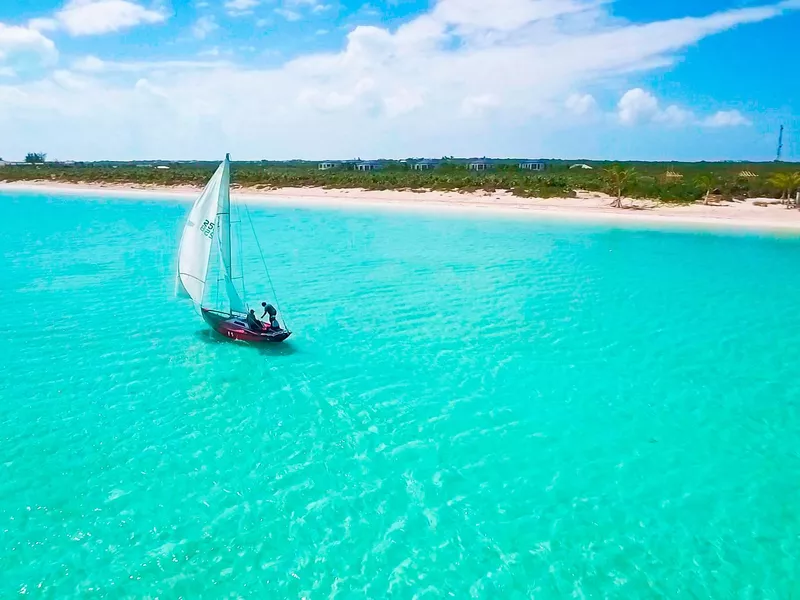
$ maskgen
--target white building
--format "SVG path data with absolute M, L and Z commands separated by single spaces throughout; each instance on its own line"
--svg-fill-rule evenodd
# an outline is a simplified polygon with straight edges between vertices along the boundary
M 519 168 L 523 170 L 538 171 L 544 171 L 546 167 L 545 163 L 538 161 L 527 161 L 525 162 L 519 163 Z

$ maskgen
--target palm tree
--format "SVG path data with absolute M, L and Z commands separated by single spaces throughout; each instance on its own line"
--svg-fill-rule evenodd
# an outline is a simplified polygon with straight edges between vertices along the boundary
M 607 187 L 611 193 L 616 197 L 611 206 L 617 208 L 622 208 L 622 197 L 625 190 L 629 183 L 636 178 L 637 174 L 634 168 L 625 169 L 620 165 L 616 164 L 611 167 L 604 170 L 604 174 Z
M 694 182 L 696 186 L 704 192 L 704 204 L 708 206 L 711 193 L 717 186 L 717 180 L 711 175 L 702 175 L 695 178 Z
M 800 172 L 789 173 L 789 172 L 774 173 L 767 181 L 781 192 L 781 200 L 791 201 L 792 192 L 800 188 Z

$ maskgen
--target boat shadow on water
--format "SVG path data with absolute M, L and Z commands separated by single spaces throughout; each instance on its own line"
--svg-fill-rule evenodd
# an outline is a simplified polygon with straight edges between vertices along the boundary
M 213 330 L 207 329 L 203 329 L 195 332 L 196 337 L 203 342 L 212 345 L 226 345 L 233 346 L 249 350 L 267 356 L 288 356 L 296 354 L 300 351 L 288 341 L 280 343 L 265 343 L 255 344 L 247 342 L 235 342 Z

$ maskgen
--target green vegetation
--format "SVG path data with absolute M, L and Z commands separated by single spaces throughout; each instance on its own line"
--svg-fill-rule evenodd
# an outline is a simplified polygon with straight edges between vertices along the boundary
M 25 158 L 25 163 L 34 164 L 42 164 L 46 162 L 46 153 L 28 153 Z
M 718 182 L 712 174 L 704 174 L 696 177 L 694 181 L 697 187 L 703 195 L 704 204 L 709 205 L 712 192 L 717 188 Z
M 574 195 L 576 190 L 609 192 L 613 197 L 615 205 L 621 205 L 623 197 L 643 198 L 672 203 L 710 202 L 710 198 L 725 200 L 759 197 L 781 198 L 791 202 L 793 194 L 800 190 L 800 165 L 789 163 L 668 163 L 577 161 L 546 161 L 547 171 L 534 172 L 518 169 L 517 160 L 493 161 L 491 169 L 485 172 L 469 171 L 466 160 L 442 159 L 434 169 L 413 171 L 405 161 L 380 161 L 381 170 L 365 172 L 353 170 L 353 163 L 344 163 L 331 170 L 318 170 L 316 162 L 234 162 L 232 176 L 235 185 L 262 189 L 313 186 L 332 188 L 362 188 L 372 190 L 393 190 L 486 191 L 507 190 L 520 197 L 554 197 Z M 0 180 L 11 181 L 47 180 L 61 182 L 154 185 L 204 185 L 219 163 L 206 162 L 184 163 L 121 163 L 105 162 L 68 164 L 56 163 L 37 164 L 47 157 L 42 153 L 30 153 L 26 159 L 29 164 L 0 167 Z M 589 164 L 593 169 L 568 168 L 575 163 Z
M 780 200 L 786 200 L 791 202 L 794 194 L 800 187 L 800 172 L 780 172 L 772 175 L 767 181 L 775 188 L 781 192 Z
M 637 175 L 634 168 L 625 168 L 620 165 L 616 164 L 604 170 L 606 184 L 608 193 L 615 198 L 612 204 L 613 207 L 622 208 L 622 197 L 627 191 L 630 184 L 636 181 Z

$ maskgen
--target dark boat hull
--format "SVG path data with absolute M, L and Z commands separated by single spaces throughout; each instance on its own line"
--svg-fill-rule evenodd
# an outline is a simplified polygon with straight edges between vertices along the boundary
M 202 315 L 205 321 L 218 333 L 230 339 L 254 343 L 278 343 L 283 341 L 291 335 L 290 331 L 282 329 L 278 330 L 269 329 L 261 331 L 255 331 L 250 329 L 243 318 L 237 317 L 230 314 L 219 311 L 202 308 Z

